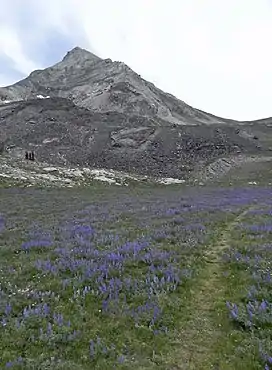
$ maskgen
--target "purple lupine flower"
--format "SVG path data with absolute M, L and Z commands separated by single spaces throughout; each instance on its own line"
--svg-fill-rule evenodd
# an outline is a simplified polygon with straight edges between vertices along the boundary
M 93 340 L 90 340 L 89 349 L 91 358 L 92 357 L 94 357 L 95 353 L 95 344 Z
M 49 322 L 47 325 L 47 335 L 50 336 L 53 334 L 52 324 Z
M 125 362 L 125 356 L 124 355 L 120 355 L 119 357 L 118 355 L 118 362 L 121 364 Z
M 1 321 L 0 321 L 2 326 L 4 327 L 7 326 L 7 322 L 6 318 L 3 317 Z
M 263 300 L 262 301 L 259 307 L 259 311 L 266 311 L 269 306 L 267 302 L 268 301 Z
M 0 217 L 0 233 L 2 233 L 5 229 L 5 221 L 3 216 L 1 214 Z
M 59 326 L 62 326 L 63 324 L 63 320 L 64 322 L 63 317 L 63 315 L 58 313 L 53 313 L 53 319 L 55 323 Z
M 272 363 L 272 357 L 267 355 L 266 356 L 266 361 L 269 362 L 267 363 L 271 365 Z
M 7 317 L 11 312 L 12 311 L 12 307 L 10 303 L 8 303 L 5 308 L 5 313 Z
M 231 317 L 236 320 L 238 319 L 238 306 L 234 303 L 226 302 L 226 304 L 230 312 Z

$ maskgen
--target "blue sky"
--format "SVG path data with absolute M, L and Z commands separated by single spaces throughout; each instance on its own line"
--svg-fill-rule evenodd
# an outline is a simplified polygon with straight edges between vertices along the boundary
M 123 0 L 49 0 L 45 1 L 31 0 L 1 0 L 0 25 L 0 86 L 5 86 L 25 77 L 33 70 L 47 67 L 59 61 L 73 46 L 81 46 L 104 58 L 123 61 L 143 77 L 189 104 L 200 109 L 225 117 L 244 120 L 272 116 L 271 92 L 272 80 L 271 68 L 272 64 L 272 0 L 266 0 Z

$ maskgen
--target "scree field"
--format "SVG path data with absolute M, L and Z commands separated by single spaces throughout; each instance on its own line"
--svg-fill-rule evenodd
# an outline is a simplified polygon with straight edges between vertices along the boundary
M 87 188 L 56 189 L 11 187 L 0 189 L 0 368 L 35 370 L 140 369 L 178 370 L 183 369 L 245 370 L 272 369 L 272 188 L 264 186 L 211 187 L 161 186 L 138 185 L 125 187 L 94 185 Z

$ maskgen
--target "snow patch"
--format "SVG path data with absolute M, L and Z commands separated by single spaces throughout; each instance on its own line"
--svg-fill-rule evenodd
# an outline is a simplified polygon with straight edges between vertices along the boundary
M 45 171 L 48 172 L 54 172 L 59 170 L 55 167 L 46 167 L 42 169 Z
M 97 180 L 110 183 L 114 183 L 117 184 L 115 180 L 111 178 L 101 175 L 98 175 L 94 177 L 94 180 Z
M 172 178 L 163 178 L 159 180 L 158 179 L 158 183 L 167 185 L 174 184 L 180 184 L 185 183 L 185 180 Z
M 59 141 L 59 139 L 57 138 L 50 138 L 52 139 L 48 138 L 43 140 L 43 144 L 45 144 L 57 141 L 58 143 Z
M 39 99 L 47 99 L 51 97 L 49 96 L 37 95 L 36 97 Z

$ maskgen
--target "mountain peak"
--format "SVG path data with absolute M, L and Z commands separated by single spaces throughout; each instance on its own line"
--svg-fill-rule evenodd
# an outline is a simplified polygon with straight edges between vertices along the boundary
M 194 184 L 199 179 L 207 181 L 214 178 L 217 182 L 222 174 L 230 172 L 232 167 L 236 168 L 253 163 L 252 158 L 271 158 L 270 145 L 272 138 L 269 134 L 271 119 L 257 123 L 240 123 L 211 115 L 190 106 L 146 81 L 125 64 L 107 59 L 102 59 L 90 52 L 77 46 L 68 52 L 61 62 L 42 70 L 34 71 L 30 76 L 7 88 L 0 88 L 0 136 L 4 146 L 9 148 L 12 162 L 17 155 L 24 159 L 25 150 L 34 150 L 40 163 L 73 167 L 77 165 L 83 168 L 94 167 L 135 173 L 146 176 L 165 177 L 171 182 L 173 178 L 184 180 L 188 178 Z
M 96 61 L 98 61 L 102 59 L 87 50 L 77 46 L 75 47 L 69 51 L 67 53 L 63 59 L 63 61 L 66 61 L 71 59 L 76 60 L 83 59 L 87 60 L 85 59 Z

